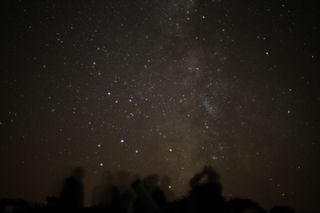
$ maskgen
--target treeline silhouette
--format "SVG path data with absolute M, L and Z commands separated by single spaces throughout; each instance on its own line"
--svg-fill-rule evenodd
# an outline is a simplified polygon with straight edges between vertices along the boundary
M 85 172 L 83 168 L 79 167 L 74 169 L 71 176 L 65 178 L 59 195 L 52 197 L 47 197 L 47 204 L 31 204 L 24 200 L 20 199 L 2 199 L 0 202 L 0 212 L 94 212 L 117 213 L 177 213 L 181 212 L 186 213 L 242 213 L 246 212 L 259 213 L 292 213 L 295 211 L 288 207 L 280 206 L 276 206 L 268 210 L 261 207 L 258 203 L 248 199 L 235 198 L 228 201 L 222 194 L 222 186 L 219 175 L 211 166 L 205 166 L 201 171 L 193 176 L 190 181 L 190 189 L 188 194 L 184 197 L 177 199 L 174 198 L 174 194 L 171 188 L 171 179 L 167 176 L 161 177 L 156 174 L 152 174 L 142 179 L 138 175 L 133 176 L 123 170 L 115 174 L 109 171 L 104 172 L 100 183 L 94 188 L 92 198 L 92 205 L 89 207 L 84 207 L 84 187 L 83 180 Z

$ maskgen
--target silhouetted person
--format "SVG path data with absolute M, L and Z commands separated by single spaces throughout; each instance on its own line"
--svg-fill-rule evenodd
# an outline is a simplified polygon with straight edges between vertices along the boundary
M 163 211 L 165 208 L 167 204 L 167 201 L 164 192 L 160 189 L 159 184 L 159 175 L 155 174 L 154 174 L 146 177 L 143 182 L 146 189 L 150 195 L 151 197 L 157 205 L 160 210 Z
M 74 169 L 73 174 L 69 177 L 65 179 L 59 198 L 61 207 L 64 208 L 82 208 L 84 203 L 84 200 L 83 195 L 84 197 L 82 178 L 83 180 L 84 174 L 84 169 L 80 167 L 78 167 Z
M 137 197 L 133 206 L 133 212 L 136 213 L 159 213 L 160 211 L 159 207 L 153 199 L 148 189 L 146 189 L 145 185 L 139 178 L 132 183 L 132 187 L 135 192 Z
M 190 184 L 191 188 L 190 197 L 190 205 L 191 203 L 190 210 L 193 212 L 225 212 L 226 203 L 224 198 L 222 194 L 222 186 L 220 182 L 220 178 L 217 172 L 210 166 L 206 166 L 201 172 L 197 174 L 191 179 Z
M 111 209 L 110 208 L 114 202 L 114 198 L 116 197 L 116 191 L 117 189 L 115 185 L 115 178 L 111 171 L 105 171 L 102 176 L 101 182 L 99 185 L 94 188 L 93 192 L 92 205 L 96 207 L 105 208 Z
M 113 199 L 113 210 L 117 212 L 128 213 L 132 212 L 133 206 L 136 196 L 136 195 L 134 191 L 131 187 L 132 178 L 131 177 L 130 173 L 125 171 L 119 171 L 117 174 L 116 188 Z

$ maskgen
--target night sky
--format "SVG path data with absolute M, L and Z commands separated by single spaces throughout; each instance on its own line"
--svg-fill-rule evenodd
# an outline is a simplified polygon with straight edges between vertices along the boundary
M 224 194 L 227 198 L 237 196 L 254 199 L 266 207 L 277 205 L 288 205 L 299 210 L 319 210 L 320 178 L 320 16 L 317 1 L 263 0 L 152 0 L 58 1 L 42 0 L 28 1 L 8 0 L 1 4 L 4 23 L 1 28 L 0 151 L 0 197 L 20 197 L 30 200 L 44 200 L 46 196 L 56 192 L 61 181 L 74 166 L 82 165 L 86 170 L 85 187 L 89 201 L 92 187 L 98 184 L 104 170 L 126 170 L 143 175 L 151 173 L 166 174 L 173 178 L 172 186 L 178 196 L 187 193 L 189 179 L 206 164 L 214 166 L 220 174 L 224 188 Z

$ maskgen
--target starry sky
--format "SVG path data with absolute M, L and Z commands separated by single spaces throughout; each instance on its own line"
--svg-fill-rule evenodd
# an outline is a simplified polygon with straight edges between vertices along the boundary
M 54 1 L 50 0 L 40 1 L 9 0 L 2 3 L 5 17 L 1 32 L 0 149 L 0 197 L 21 197 L 31 200 L 42 200 L 57 189 L 61 180 L 73 166 L 82 165 L 86 170 L 85 184 L 88 198 L 93 186 L 97 184 L 103 171 L 125 170 L 143 175 L 151 173 L 167 174 L 173 178 L 172 186 L 178 196 L 185 194 L 188 189 L 187 184 L 193 174 L 207 164 L 214 166 L 221 175 L 225 197 L 237 196 L 254 199 L 267 208 L 275 204 L 291 206 L 299 210 L 320 210 L 317 198 L 320 192 L 320 112 L 320 44 L 319 5 L 314 1 L 262 0 L 166 0 Z

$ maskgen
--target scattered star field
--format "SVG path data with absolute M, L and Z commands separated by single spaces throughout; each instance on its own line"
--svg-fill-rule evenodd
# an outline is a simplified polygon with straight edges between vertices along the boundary
M 57 1 L 24 1 L 12 0 L 2 4 L 6 19 L 1 31 L 1 56 L 0 163 L 0 197 L 21 197 L 33 200 L 42 200 L 56 189 L 62 179 L 73 166 L 82 165 L 86 170 L 86 195 L 90 198 L 90 190 L 97 184 L 104 170 L 125 170 L 143 175 L 154 173 L 172 176 L 172 188 L 179 197 L 187 192 L 189 179 L 206 164 L 214 166 L 220 173 L 226 198 L 236 196 L 253 199 L 268 207 L 275 204 L 288 205 L 300 210 L 319 210 L 318 196 L 320 192 L 320 119 L 320 74 L 320 40 L 319 7 L 315 1 L 302 2 L 285 0 L 274 1 L 186 0 L 159 0 Z

